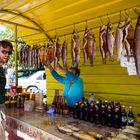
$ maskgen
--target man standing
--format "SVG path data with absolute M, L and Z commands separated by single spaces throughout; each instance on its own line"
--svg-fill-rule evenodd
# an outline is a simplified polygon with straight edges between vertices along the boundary
M 53 77 L 58 81 L 64 85 L 63 96 L 65 96 L 67 104 L 70 108 L 74 107 L 75 102 L 79 102 L 81 98 L 83 98 L 84 91 L 83 88 L 83 80 L 79 77 L 80 75 L 80 71 L 79 69 L 75 67 L 71 67 L 70 70 L 67 70 L 62 67 L 58 64 L 57 65 L 57 69 L 58 69 L 66 76 L 62 76 L 57 73 L 49 63 L 46 64 L 46 65 L 50 71 Z
M 7 40 L 4 40 L 0 41 L 0 138 L 1 140 L 5 140 L 5 132 L 6 116 L 6 110 L 4 102 L 5 104 L 5 92 L 6 92 L 5 88 L 6 82 L 5 74 L 3 69 L 3 65 L 8 62 L 9 59 L 11 54 L 12 54 L 12 51 L 13 47 L 11 43 Z

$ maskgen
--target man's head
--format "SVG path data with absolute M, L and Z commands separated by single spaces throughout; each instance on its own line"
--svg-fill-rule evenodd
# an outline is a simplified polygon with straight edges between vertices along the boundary
M 70 71 L 74 74 L 78 76 L 80 76 L 80 69 L 79 69 L 76 67 L 70 67 Z
M 9 59 L 11 54 L 12 54 L 13 45 L 7 40 L 3 40 L 1 41 L 0 42 L 0 65 L 4 65 L 3 64 L 8 62 Z

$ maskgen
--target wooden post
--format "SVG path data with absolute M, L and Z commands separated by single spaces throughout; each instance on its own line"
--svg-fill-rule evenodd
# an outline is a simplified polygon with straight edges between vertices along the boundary
M 15 78 L 16 86 L 18 86 L 18 63 L 17 50 L 17 25 L 15 25 L 15 39 L 14 37 L 15 41 L 15 50 L 14 48 L 15 54 Z

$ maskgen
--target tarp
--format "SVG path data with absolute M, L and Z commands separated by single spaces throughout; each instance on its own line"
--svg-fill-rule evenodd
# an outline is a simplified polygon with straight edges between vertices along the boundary
M 0 2 L 0 22 L 14 30 L 16 23 L 18 27 L 18 36 L 22 37 L 26 42 L 31 43 L 48 41 L 56 35 L 60 36 L 62 40 L 66 36 L 69 41 L 69 36 L 72 32 L 75 27 L 81 34 L 84 30 L 86 25 L 88 25 L 88 27 L 93 29 L 95 33 L 99 31 L 98 27 L 102 24 L 106 25 L 109 20 L 113 23 L 118 23 L 120 19 L 120 14 L 121 12 L 121 17 L 124 21 L 128 16 L 135 20 L 138 16 L 134 9 L 137 8 L 140 12 L 140 0 L 21 0 L 5 0 Z

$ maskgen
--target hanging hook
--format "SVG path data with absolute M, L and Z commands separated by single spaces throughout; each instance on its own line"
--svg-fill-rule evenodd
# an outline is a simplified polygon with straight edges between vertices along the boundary
M 87 19 L 85 20 L 86 24 L 86 28 L 88 28 L 88 26 Z
M 107 13 L 108 22 L 110 22 L 110 19 Z
M 125 15 L 126 13 L 128 19 L 129 15 L 126 11 L 128 9 L 125 9 Z
M 133 9 L 135 13 L 136 13 L 139 17 L 140 13 L 137 9 L 138 8 L 135 8 Z
M 102 24 L 103 25 L 104 25 L 103 20 L 101 18 L 101 16 L 99 17 Z
M 126 16 L 126 11 L 125 13 L 126 10 L 126 9 L 122 11 L 121 12 L 121 17 L 122 15 L 125 19 L 126 21 L 128 19 L 128 15 L 127 17 L 128 13 Z M 122 13 L 123 11 L 123 15 Z
M 66 41 L 66 36 L 65 34 L 64 41 Z
M 121 14 L 122 14 L 120 10 L 120 23 L 122 21 L 122 17 Z
M 55 27 L 55 34 L 57 37 L 57 32 Z
M 76 23 L 73 24 L 74 30 L 76 29 L 75 24 Z

